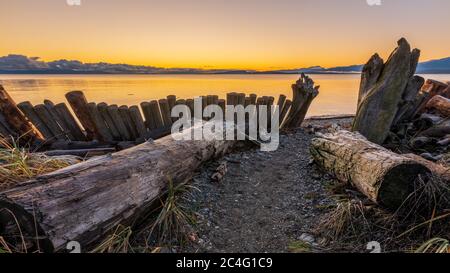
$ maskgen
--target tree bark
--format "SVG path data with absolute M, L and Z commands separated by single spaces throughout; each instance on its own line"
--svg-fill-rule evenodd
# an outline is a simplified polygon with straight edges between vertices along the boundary
M 450 99 L 448 99 L 442 96 L 439 95 L 435 96 L 427 103 L 426 108 L 426 109 L 433 110 L 437 111 L 440 115 L 446 118 L 450 118 Z
M 342 130 L 335 133 L 323 135 L 319 138 L 312 139 L 311 152 L 315 161 L 318 165 L 341 181 L 350 183 L 357 188 L 371 200 L 383 206 L 393 209 L 398 208 L 414 189 L 412 187 L 413 181 L 421 175 L 425 175 L 430 174 L 430 170 L 420 163 L 416 161 L 394 153 L 380 146 L 369 141 L 358 133 L 354 133 Z
M 296 83 L 292 85 L 293 95 L 293 99 L 292 104 L 285 120 L 281 127 L 284 128 L 296 128 L 300 127 L 304 120 L 312 102 L 318 95 L 320 86 L 315 86 L 313 80 L 304 74 L 302 74 L 300 79 Z
M 362 102 L 370 89 L 375 86 L 379 78 L 384 67 L 384 62 L 382 58 L 380 58 L 378 54 L 374 54 L 369 60 L 363 68 L 359 92 L 358 101 L 358 106 Z
M 402 38 L 398 43 L 398 47 L 391 55 L 380 73 L 377 73 L 381 66 L 379 63 L 381 59 L 374 57 L 373 58 L 377 63 L 377 69 L 372 69 L 374 61 L 370 61 L 362 71 L 373 70 L 377 71 L 373 73 L 363 73 L 360 93 L 361 99 L 353 125 L 353 131 L 358 131 L 374 143 L 381 144 L 386 140 L 400 107 L 404 104 L 403 100 L 407 91 L 408 83 L 412 82 L 411 78 L 416 70 L 417 60 L 420 53 L 416 48 L 412 52 L 408 42 Z
M 232 147 L 234 141 L 209 140 L 195 141 L 191 140 L 179 141 L 169 136 L 153 142 L 147 142 L 138 146 L 110 155 L 99 157 L 37 178 L 0 195 L 0 229 L 5 239 L 13 241 L 18 232 L 15 220 L 16 218 L 28 245 L 37 248 L 37 242 L 42 251 L 48 252 L 64 250 L 68 241 L 78 241 L 82 246 L 86 247 L 102 238 L 119 224 L 127 224 L 144 214 L 156 199 L 165 193 L 169 178 L 175 184 L 189 179 L 201 164 L 217 156 L 221 156 Z M 176 135 L 183 136 L 192 136 L 194 126 Z
M 14 133 L 13 137 L 20 137 L 23 142 L 43 141 L 44 137 L 38 130 L 25 116 L 19 109 L 13 99 L 9 95 L 4 88 L 0 84 L 0 114 L 3 116 L 2 121 L 6 123 L 2 127 L 8 128 L 8 131 L 13 131 Z

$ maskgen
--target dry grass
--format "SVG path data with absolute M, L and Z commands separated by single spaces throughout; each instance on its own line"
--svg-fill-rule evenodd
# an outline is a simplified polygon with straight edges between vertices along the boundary
M 425 251 L 442 250 L 450 237 L 450 191 L 448 184 L 435 177 L 432 177 L 424 180 L 420 179 L 414 182 L 415 190 L 397 211 L 387 211 L 359 196 L 344 195 L 340 194 L 336 207 L 323 217 L 316 231 L 317 234 L 323 237 L 326 245 L 337 251 L 360 252 L 365 249 L 368 242 L 375 241 L 381 243 L 384 251 L 397 251 L 412 252 L 423 242 L 435 237 L 445 238 L 432 240 L 420 248 L 421 252 Z
M 107 237 L 108 238 L 104 241 L 93 250 L 92 249 L 91 253 L 126 253 L 130 252 L 131 248 L 130 239 L 132 235 L 132 231 L 130 227 L 118 226 L 114 232 L 114 233 Z
M 435 238 L 430 240 L 418 248 L 415 252 L 418 253 L 433 253 L 450 254 L 450 240 L 439 238 Z
M 79 162 L 79 160 L 73 157 L 48 157 L 43 154 L 35 153 L 31 153 L 25 148 L 19 147 L 16 141 L 9 142 L 4 139 L 0 139 L 0 191 L 13 187 L 19 183 L 30 179 L 36 176 L 54 171 Z
M 191 195 L 192 191 L 199 190 L 191 185 L 187 184 L 187 182 L 176 185 L 174 185 L 171 179 L 168 179 L 168 185 L 167 194 L 165 200 L 160 200 L 161 204 L 160 211 L 150 228 L 150 230 L 147 240 L 151 241 L 152 237 L 156 238 L 158 243 L 183 244 L 188 239 L 189 229 L 190 226 L 195 223 L 195 218 L 188 208 L 184 204 L 186 199 Z

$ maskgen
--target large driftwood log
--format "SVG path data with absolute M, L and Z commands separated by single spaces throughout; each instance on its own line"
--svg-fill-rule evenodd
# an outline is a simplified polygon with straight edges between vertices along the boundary
M 292 104 L 288 113 L 281 127 L 284 128 L 296 128 L 300 127 L 304 120 L 312 102 L 318 95 L 320 86 L 315 86 L 313 80 L 304 74 L 302 74 L 300 79 L 296 83 L 292 85 L 293 95 L 293 99 Z M 282 112 L 281 108 L 279 112 Z
M 418 79 L 412 80 L 417 64 L 420 53 L 417 49 L 412 50 L 408 42 L 403 38 L 398 41 L 398 46 L 383 66 L 379 63 L 383 61 L 375 54 L 366 65 L 363 70 L 360 94 L 360 101 L 353 126 L 353 131 L 357 131 L 368 138 L 372 142 L 379 144 L 383 143 L 387 137 L 399 110 L 404 104 L 404 97 L 409 97 L 417 90 L 411 90 L 407 88 L 409 83 L 415 87 Z M 380 72 L 381 66 L 383 70 Z
M 36 140 L 43 141 L 44 137 L 38 130 L 24 115 L 19 109 L 14 101 L 3 87 L 0 84 L 0 115 L 2 116 L 2 120 L 5 124 L 2 127 L 4 132 L 11 131 L 14 133 L 13 137 L 21 137 L 21 141 L 32 142 Z
M 442 96 L 438 95 L 436 96 L 435 96 L 427 103 L 426 108 L 427 109 L 435 110 L 436 111 L 441 115 L 446 118 L 450 118 L 450 99 L 448 99 Z
M 16 223 L 16 218 L 29 248 L 38 244 L 42 251 L 60 251 L 65 249 L 67 242 L 75 240 L 85 247 L 100 239 L 119 224 L 127 224 L 145 213 L 152 203 L 166 191 L 169 178 L 174 184 L 188 180 L 201 164 L 217 156 L 221 156 L 230 149 L 235 142 L 218 140 L 186 141 L 178 141 L 170 136 L 152 142 L 147 142 L 139 146 L 110 155 L 97 158 L 37 178 L 15 189 L 0 194 L 0 230 L 5 238 L 13 241 L 19 234 Z M 177 134 L 192 136 L 194 127 Z
M 354 133 L 346 131 L 338 131 L 338 132 L 321 136 L 312 140 L 311 152 L 315 161 L 325 170 L 333 175 L 341 181 L 350 183 L 357 188 L 371 200 L 386 207 L 394 209 L 400 206 L 403 202 L 413 191 L 413 181 L 421 175 L 425 175 L 430 174 L 430 170 L 422 164 L 409 158 L 394 153 L 376 144 L 372 143 L 358 133 Z

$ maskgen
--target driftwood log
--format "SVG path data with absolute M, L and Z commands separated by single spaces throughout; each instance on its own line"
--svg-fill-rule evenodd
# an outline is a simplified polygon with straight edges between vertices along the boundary
M 359 104 L 353 126 L 353 131 L 358 131 L 374 143 L 381 144 L 385 141 L 396 118 L 399 111 L 406 105 L 410 104 L 413 97 L 419 92 L 421 78 L 413 78 L 417 65 L 420 54 L 418 49 L 412 50 L 408 42 L 403 38 L 398 41 L 398 46 L 389 58 L 387 62 L 383 64 L 383 60 L 378 55 L 374 55 L 363 68 L 362 79 L 359 94 Z
M 436 96 L 435 96 L 427 103 L 426 108 L 426 109 L 435 111 L 442 116 L 448 118 L 450 118 L 450 99 L 444 97 L 439 95 Z
M 350 132 L 341 130 L 334 133 L 323 135 L 312 140 L 311 152 L 315 161 L 318 165 L 341 181 L 350 183 L 358 189 L 372 201 L 388 208 L 395 209 L 399 207 L 414 190 L 412 187 L 413 183 L 418 177 L 427 175 L 431 173 L 427 167 L 415 160 L 394 153 L 380 146 L 369 141 L 364 137 L 358 133 Z
M 304 74 L 302 74 L 300 79 L 296 83 L 292 85 L 293 94 L 293 98 L 291 106 L 289 111 L 281 127 L 284 128 L 296 128 L 300 127 L 304 120 L 312 102 L 318 95 L 320 86 L 315 86 L 313 80 Z M 280 109 L 280 114 L 284 111 Z
M 188 180 L 201 164 L 217 156 L 221 156 L 230 149 L 235 142 L 218 140 L 188 141 L 178 141 L 169 136 L 153 142 L 149 142 L 111 155 L 99 157 L 37 178 L 0 195 L 0 230 L 5 239 L 13 243 L 17 239 L 17 245 L 21 245 L 20 233 L 16 224 L 16 218 L 28 248 L 32 248 L 47 252 L 64 250 L 68 241 L 78 241 L 84 248 L 99 240 L 118 225 L 131 222 L 144 213 L 158 197 L 165 193 L 169 178 L 174 184 Z M 192 136 L 194 126 L 178 134 Z
M 2 131 L 12 133 L 11 136 L 16 137 L 21 137 L 21 140 L 25 142 L 43 141 L 44 137 L 38 130 L 25 116 L 19 109 L 14 101 L 2 86 L 0 84 L 0 108 L 1 124 Z M 4 136 L 8 138 L 8 135 Z

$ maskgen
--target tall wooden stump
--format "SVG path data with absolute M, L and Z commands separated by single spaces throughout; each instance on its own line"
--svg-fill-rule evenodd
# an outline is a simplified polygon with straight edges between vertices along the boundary
M 410 44 L 403 38 L 398 41 L 398 46 L 391 55 L 386 63 L 376 54 L 368 62 L 363 69 L 361 84 L 359 94 L 359 103 L 357 112 L 353 126 L 353 131 L 358 131 L 374 143 L 381 144 L 385 141 L 397 115 L 401 107 L 411 101 L 410 97 L 415 97 L 418 91 L 421 80 L 417 78 L 413 79 L 420 54 L 418 49 L 411 50 Z
M 313 80 L 304 74 L 302 74 L 300 79 L 296 83 L 292 85 L 293 95 L 293 99 L 292 104 L 285 120 L 281 127 L 286 128 L 296 128 L 300 127 L 304 120 L 312 102 L 318 95 L 320 86 L 315 86 Z M 282 110 L 279 111 L 282 112 Z

